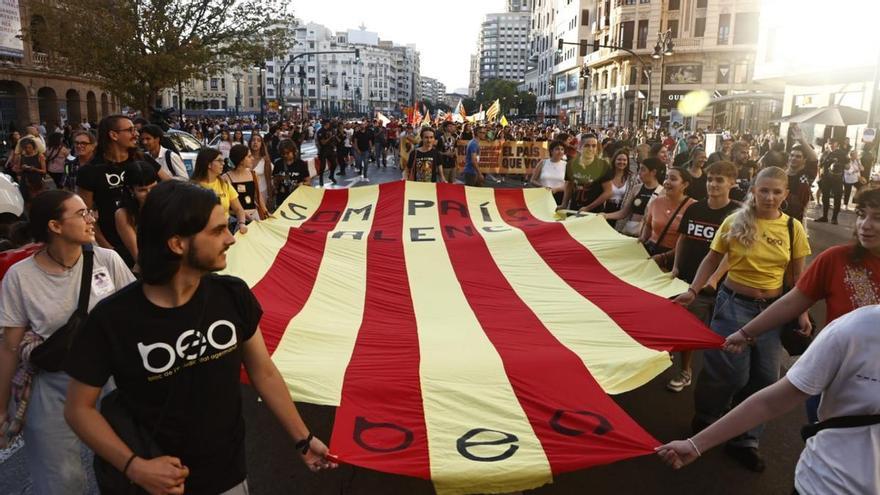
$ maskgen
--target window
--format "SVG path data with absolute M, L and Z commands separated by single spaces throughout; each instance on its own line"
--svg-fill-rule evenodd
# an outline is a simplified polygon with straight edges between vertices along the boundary
M 757 42 L 758 32 L 758 13 L 752 12 L 747 13 L 737 13 L 735 17 L 735 27 L 733 44 L 753 44 Z
M 706 17 L 700 17 L 695 19 L 694 33 L 694 37 L 701 38 L 703 37 L 705 33 L 706 21 Z
M 679 34 L 679 30 L 678 29 L 679 25 L 679 21 L 677 20 L 668 20 L 667 23 L 667 29 L 670 31 L 673 38 L 678 38 Z
M 696 8 L 707 8 L 707 6 L 708 0 L 697 0 L 696 4 Z
M 633 47 L 633 40 L 635 24 L 635 21 L 628 21 L 621 24 L 621 33 L 622 47 L 630 49 L 634 48 Z
M 749 82 L 749 64 L 745 61 L 741 62 L 737 62 L 735 66 L 734 79 L 735 84 L 741 84 Z
M 646 48 L 648 35 L 649 22 L 646 18 L 638 21 L 638 25 L 637 48 L 643 49 Z
M 668 10 L 672 11 L 676 10 L 680 10 L 680 0 L 668 0 Z
M 728 44 L 730 32 L 730 14 L 721 14 L 719 17 L 719 24 L 718 31 L 717 44 L 722 45 Z
M 581 16 L 581 26 L 588 26 L 589 24 L 589 9 L 582 9 Z
M 218 78 L 211 78 L 210 81 L 210 89 L 212 90 L 216 90 L 218 89 L 218 85 L 219 83 Z

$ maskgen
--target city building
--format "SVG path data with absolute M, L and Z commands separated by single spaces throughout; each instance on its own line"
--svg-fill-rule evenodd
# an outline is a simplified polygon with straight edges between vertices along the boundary
M 477 91 L 479 84 L 488 80 L 497 79 L 516 81 L 521 81 L 524 77 L 526 71 L 529 52 L 528 40 L 530 20 L 530 14 L 527 3 L 522 0 L 508 0 L 508 12 L 487 14 L 481 25 L 478 41 L 477 58 Z
M 446 88 L 444 84 L 436 79 L 422 76 L 421 79 L 421 99 L 435 103 L 439 103 L 444 101 L 446 93 Z
M 470 97 L 462 88 L 452 93 L 446 93 L 441 101 L 453 109 L 455 108 L 459 101 L 461 101 Z
M 399 115 L 402 109 L 420 97 L 420 56 L 414 45 L 401 45 L 380 39 L 378 33 L 367 31 L 363 25 L 358 29 L 335 33 L 326 27 L 315 23 L 300 23 L 295 29 L 294 38 L 296 42 L 288 54 L 266 61 L 266 96 L 270 104 L 279 105 L 283 102 L 286 110 L 300 112 L 302 107 L 312 115 L 363 114 L 381 111 L 387 114 Z M 334 52 L 338 53 L 308 54 L 312 52 Z
M 652 124 L 658 118 L 662 125 L 680 123 L 692 128 L 731 128 L 741 130 L 764 128 L 780 110 L 781 95 L 774 87 L 760 84 L 754 80 L 760 2 L 756 0 L 617 0 L 613 2 L 592 1 L 583 10 L 592 33 L 590 42 L 624 49 L 600 47 L 587 55 L 586 63 L 590 70 L 585 120 L 590 123 L 623 125 L 643 123 L 646 116 Z M 678 102 L 688 94 L 697 90 L 705 91 L 711 99 L 710 105 L 687 121 L 677 109 Z
M 807 142 L 814 143 L 816 138 L 847 136 L 853 145 L 860 146 L 866 128 L 880 128 L 880 46 L 877 42 L 876 17 L 855 15 L 866 5 L 861 0 L 837 0 L 833 9 L 826 9 L 819 17 L 796 0 L 764 0 L 761 4 L 761 14 L 754 79 L 759 84 L 776 86 L 783 92 L 780 136 L 787 137 L 789 125 L 784 118 L 831 105 L 842 105 L 870 112 L 872 118 L 843 127 L 818 124 L 800 124 Z M 837 40 L 844 40 L 850 49 L 843 49 Z M 817 61 L 821 61 L 821 68 L 817 67 Z M 819 37 L 812 33 L 823 33 Z
M 179 102 L 183 101 L 182 107 L 185 114 L 196 115 L 211 114 L 256 115 L 260 114 L 260 85 L 261 69 L 257 67 L 244 67 L 232 69 L 203 79 L 190 79 L 182 82 L 176 87 L 165 88 L 160 92 L 157 102 L 159 108 L 181 108 Z
M 58 125 L 66 122 L 77 124 L 85 120 L 96 124 L 102 117 L 121 111 L 121 105 L 118 99 L 100 87 L 95 80 L 64 73 L 51 65 L 48 54 L 41 50 L 39 40 L 23 41 L 20 36 L 21 26 L 31 25 L 31 12 L 29 2 L 7 1 L 0 4 L 0 15 L 4 21 L 0 31 L 0 130 L 4 135 L 14 130 L 23 131 L 26 126 L 32 123 L 43 123 L 50 132 Z
M 479 87 L 479 56 L 476 54 L 470 54 L 470 66 L 469 77 L 468 94 L 470 97 L 474 97 Z

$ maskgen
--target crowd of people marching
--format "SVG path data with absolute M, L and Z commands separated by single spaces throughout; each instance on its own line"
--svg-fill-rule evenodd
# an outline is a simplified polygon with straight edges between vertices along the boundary
M 875 152 L 867 145 L 859 155 L 845 137 L 832 139 L 815 149 L 794 125 L 784 139 L 770 131 L 756 134 L 719 132 L 719 149 L 706 149 L 711 133 L 620 128 L 567 128 L 522 120 L 506 126 L 448 122 L 416 127 L 399 120 L 280 121 L 266 128 L 247 120 L 199 120 L 173 123 L 207 144 L 196 157 L 191 177 L 162 126 L 116 114 L 97 123 L 51 132 L 32 125 L 12 145 L 3 169 L 15 180 L 26 204 L 25 218 L 4 218 L 0 228 L 0 329 L 0 447 L 21 433 L 36 493 L 83 493 L 90 468 L 81 464 L 82 443 L 97 454 L 94 472 L 102 489 L 133 483 L 155 493 L 247 493 L 238 369 L 244 364 L 252 384 L 292 438 L 310 470 L 333 469 L 336 461 L 302 421 L 257 331 L 262 309 L 242 280 L 213 274 L 225 266 L 225 251 L 235 242 L 232 232 L 246 234 L 249 223 L 268 218 L 276 205 L 298 187 L 321 186 L 353 171 L 367 183 L 371 167 L 396 169 L 404 180 L 485 185 L 479 148 L 488 141 L 545 141 L 548 154 L 520 184 L 549 189 L 562 214 L 599 214 L 620 233 L 638 238 L 657 265 L 690 285 L 676 300 L 727 341 L 723 349 L 703 351 L 703 367 L 695 374 L 692 352 L 681 353 L 677 374 L 665 385 L 674 393 L 694 385 L 693 437 L 661 446 L 659 456 L 679 468 L 718 444 L 745 468 L 758 472 L 766 468 L 759 448 L 763 423 L 805 402 L 812 428 L 794 476 L 796 493 L 880 493 L 880 358 L 880 188 L 871 183 Z M 804 222 L 810 201 L 821 203 L 823 214 L 812 221 L 838 223 L 840 210 L 855 209 L 853 241 L 812 254 Z M 210 364 L 183 365 L 192 344 L 186 332 L 195 332 L 211 354 Z M 809 309 L 824 300 L 827 326 L 817 337 Z M 779 377 L 783 345 L 790 354 L 803 354 L 783 379 Z M 317 161 L 311 168 L 302 155 L 304 143 L 314 140 Z M 458 141 L 468 142 L 460 159 Z

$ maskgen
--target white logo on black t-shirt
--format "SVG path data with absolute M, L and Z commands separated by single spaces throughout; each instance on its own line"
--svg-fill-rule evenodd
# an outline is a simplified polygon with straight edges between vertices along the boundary
M 237 336 L 235 326 L 227 320 L 219 320 L 212 323 L 205 334 L 193 329 L 187 330 L 180 334 L 174 345 L 163 342 L 151 344 L 138 343 L 138 348 L 145 370 L 154 374 L 164 373 L 172 369 L 179 359 L 192 361 L 205 355 L 208 350 L 208 346 L 219 352 L 231 348 L 237 344 Z M 219 327 L 228 328 L 229 335 Z
M 124 176 L 125 172 L 124 171 L 117 174 L 109 173 L 105 173 L 105 177 L 108 185 L 112 188 L 121 186 L 124 182 Z

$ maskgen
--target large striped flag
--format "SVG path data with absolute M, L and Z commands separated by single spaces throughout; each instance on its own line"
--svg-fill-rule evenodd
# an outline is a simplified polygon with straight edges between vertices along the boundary
M 486 111 L 486 117 L 490 122 L 494 122 L 499 113 L 501 109 L 500 102 L 497 98 L 492 104 Z
M 460 99 L 453 113 L 453 118 L 454 122 L 463 122 L 467 120 L 467 115 L 462 99 Z
M 272 220 L 255 223 L 228 253 L 228 273 L 244 278 L 265 310 L 260 324 L 263 337 L 295 400 L 337 406 L 329 448 L 344 462 L 389 473 L 432 479 L 439 494 L 507 492 L 541 486 L 560 473 L 652 453 L 658 443 L 608 397 L 643 385 L 670 365 L 669 350 L 719 347 L 722 340 L 667 297 L 686 291 L 686 285 L 659 270 L 636 240 L 619 235 L 599 216 L 556 220 L 553 197 L 543 189 L 495 189 L 400 181 L 337 191 L 302 186 L 284 201 Z

